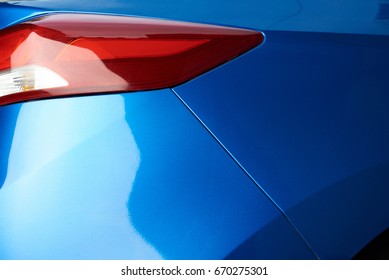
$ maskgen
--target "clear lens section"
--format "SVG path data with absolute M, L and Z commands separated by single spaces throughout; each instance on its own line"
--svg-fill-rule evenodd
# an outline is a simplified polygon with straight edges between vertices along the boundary
M 0 72 L 0 97 L 11 94 L 16 93 L 35 90 L 42 90 L 52 88 L 56 88 L 61 87 L 68 86 L 68 82 L 60 76 L 51 70 L 45 67 L 33 65 L 26 66 Z

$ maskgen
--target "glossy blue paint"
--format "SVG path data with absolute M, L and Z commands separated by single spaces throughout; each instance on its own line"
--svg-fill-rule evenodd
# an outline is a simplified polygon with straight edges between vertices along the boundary
M 0 3 L 0 29 L 2 29 L 8 26 L 25 20 L 28 18 L 44 13 L 46 10 L 41 8 L 27 7 L 23 6 L 11 5 L 7 3 Z
M 155 0 L 114 0 L 108 2 L 104 0 L 85 1 L 71 0 L 34 0 L 32 1 L 20 1 L 14 3 L 21 6 L 30 7 L 36 7 L 55 10 L 96 12 L 144 16 L 225 25 L 239 26 L 255 29 L 293 31 L 306 31 L 363 34 L 389 34 L 387 26 L 388 15 L 386 0 L 340 0 L 247 0 L 243 1 L 229 0 L 177 0 L 173 1 Z
M 0 110 L 0 129 L 1 133 L 0 142 L 1 151 L 0 162 L 0 190 L 4 183 L 7 173 L 9 153 L 12 143 L 16 122 L 21 104 L 17 104 L 19 105 L 9 106 L 5 107 Z
M 389 97 L 388 92 L 389 38 L 385 36 L 373 36 L 319 33 L 284 32 L 268 31 L 266 44 L 238 59 L 206 75 L 175 89 L 178 94 L 209 128 L 273 199 L 277 202 L 297 228 L 322 258 L 350 258 L 373 237 L 385 229 L 389 223 L 389 209 L 387 205 L 389 178 Z
M 218 139 L 257 182 L 257 187 L 169 90 L 130 94 L 33 102 L 0 108 L 0 189 L 0 240 L 0 258 L 105 258 L 174 258 L 313 258 L 307 246 L 258 188 L 263 188 L 279 206 L 321 258 L 349 258 L 389 224 L 389 211 L 386 200 L 389 182 L 388 147 L 389 128 L 387 67 L 389 60 L 388 37 L 356 34 L 389 34 L 386 21 L 389 17 L 386 1 L 288 0 L 244 1 L 180 1 L 102 1 L 17 1 L 13 5 L 0 3 L 0 28 L 45 11 L 75 11 L 109 13 L 164 18 L 266 30 L 267 40 L 265 45 L 232 62 L 180 87 L 174 89 Z M 274 30 L 305 32 L 278 32 Z
M 1 128 L 0 134 L 10 145 L 1 146 L 1 157 L 4 165 L 4 157 L 8 156 L 5 181 L 0 193 L 0 259 L 222 259 L 235 250 L 238 257 L 275 258 L 314 258 L 312 252 L 279 212 L 170 90 L 161 90 L 128 94 L 48 100 L 0 107 L 1 123 L 9 123 Z M 252 248 L 240 247 L 247 239 L 260 249 L 254 252 Z M 272 244 L 279 249 L 268 252 L 259 248 L 268 248 Z M 272 231 L 264 230 L 270 227 Z

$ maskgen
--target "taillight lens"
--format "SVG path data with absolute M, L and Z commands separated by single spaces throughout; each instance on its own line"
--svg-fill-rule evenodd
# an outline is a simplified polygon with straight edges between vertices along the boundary
M 0 31 L 0 105 L 35 99 L 84 94 L 146 90 L 172 87 L 187 81 L 239 55 L 263 42 L 264 38 L 262 33 L 240 29 L 162 20 L 129 17 L 85 14 L 53 14 L 31 20 Z

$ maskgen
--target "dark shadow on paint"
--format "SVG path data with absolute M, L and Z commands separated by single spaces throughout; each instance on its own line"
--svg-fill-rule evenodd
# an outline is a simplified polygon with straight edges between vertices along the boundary
M 385 163 L 367 169 L 334 184 L 322 191 L 310 197 L 286 212 L 286 213 L 319 256 L 324 259 L 351 259 L 355 255 L 375 237 L 385 230 L 389 224 L 389 208 L 387 203 L 389 182 L 389 163 Z
M 389 259 L 389 230 L 387 226 L 389 222 L 389 214 L 386 191 L 389 185 L 389 164 L 383 164 L 359 173 L 344 180 L 311 197 L 291 210 L 287 214 L 304 236 L 321 258 L 328 259 L 380 259 Z M 290 233 L 291 229 L 279 218 L 253 235 L 228 255 L 225 259 L 274 259 L 278 258 L 287 259 L 309 258 L 306 254 L 294 255 L 299 253 L 297 249 L 295 253 L 289 250 L 292 244 L 300 248 Z M 359 253 L 352 257 L 362 246 L 366 246 Z M 370 242 L 370 240 L 384 230 L 384 232 Z
M 388 227 L 385 231 L 375 238 L 365 247 L 357 254 L 355 255 L 353 259 L 360 260 L 389 260 L 389 229 Z
M 224 258 L 228 260 L 255 260 L 262 259 L 275 260 L 279 259 L 292 260 L 306 260 L 315 258 L 313 254 L 305 243 L 297 234 L 285 220 L 283 216 L 280 216 L 265 227 L 254 234 L 245 241 Z

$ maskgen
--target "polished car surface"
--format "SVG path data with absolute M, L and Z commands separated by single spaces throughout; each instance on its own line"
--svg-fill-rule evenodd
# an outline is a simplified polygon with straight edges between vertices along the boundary
M 248 1 L 112 1 L 49 1 L 19 1 L 0 4 L 0 28 L 5 29 L 44 15 L 74 12 L 146 17 L 248 29 L 264 33 L 266 38 L 263 44 L 232 60 L 180 85 L 156 90 L 125 92 L 30 101 L 0 106 L 0 259 L 318 259 L 350 259 L 389 227 L 389 208 L 387 203 L 389 180 L 389 102 L 388 87 L 389 41 L 387 23 L 389 2 L 385 1 Z

